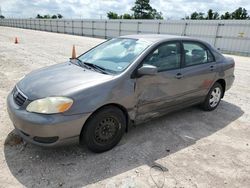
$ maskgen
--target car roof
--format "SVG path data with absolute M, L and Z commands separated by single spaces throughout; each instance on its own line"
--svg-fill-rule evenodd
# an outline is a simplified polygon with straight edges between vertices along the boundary
M 128 38 L 139 39 L 146 40 L 152 42 L 157 42 L 162 40 L 173 39 L 181 39 L 185 38 L 185 39 L 189 37 L 187 37 L 174 35 L 156 34 L 134 34 L 136 35 L 131 35 L 121 36 L 121 38 Z
M 137 34 L 133 35 L 127 35 L 119 37 L 121 38 L 126 38 L 139 39 L 148 41 L 154 43 L 165 40 L 178 40 L 187 39 L 197 41 L 201 41 L 199 40 L 194 38 L 183 36 L 174 35 L 160 34 Z

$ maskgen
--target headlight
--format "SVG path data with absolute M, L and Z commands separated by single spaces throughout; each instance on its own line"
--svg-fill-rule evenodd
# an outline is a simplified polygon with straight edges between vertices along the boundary
M 69 98 L 65 97 L 46 97 L 48 98 L 39 99 L 32 102 L 27 106 L 26 110 L 30 112 L 33 112 L 47 114 L 61 113 L 66 111 L 72 106 L 73 102 L 73 100 Z

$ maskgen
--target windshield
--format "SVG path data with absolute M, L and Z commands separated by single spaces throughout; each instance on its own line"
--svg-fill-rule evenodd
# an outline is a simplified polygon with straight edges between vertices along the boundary
M 150 45 L 150 42 L 144 40 L 138 39 L 119 38 L 115 38 L 103 43 L 100 45 L 82 55 L 78 58 L 81 62 L 91 64 L 97 65 L 97 66 L 106 70 L 111 73 L 117 74 L 123 71 Z

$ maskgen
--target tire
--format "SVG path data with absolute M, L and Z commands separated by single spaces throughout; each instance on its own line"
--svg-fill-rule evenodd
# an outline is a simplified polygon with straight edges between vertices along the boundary
M 208 93 L 204 102 L 202 105 L 202 108 L 206 111 L 211 111 L 216 109 L 220 102 L 224 91 L 223 90 L 222 86 L 217 82 L 213 85 L 213 86 Z
M 111 149 L 118 144 L 122 137 L 125 131 L 126 127 L 126 119 L 124 113 L 118 108 L 113 106 L 111 107 L 105 107 L 102 109 L 93 114 L 84 126 L 83 134 L 81 136 L 82 139 L 86 145 L 88 149 L 94 152 L 98 153 L 106 151 Z

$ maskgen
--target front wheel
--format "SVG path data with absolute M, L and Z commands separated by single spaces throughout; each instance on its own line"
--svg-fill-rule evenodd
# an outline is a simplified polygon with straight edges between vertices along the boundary
M 87 146 L 91 151 L 99 153 L 99 152 L 103 152 L 111 149 L 116 145 L 118 144 L 122 137 L 125 131 L 126 125 L 126 119 L 123 112 L 119 109 L 119 108 L 111 106 L 113 107 L 105 107 L 97 112 L 91 116 L 84 128 L 82 135 L 82 138 Z
M 203 106 L 203 109 L 207 111 L 211 111 L 215 109 L 216 109 L 219 104 L 220 103 L 223 92 L 222 86 L 218 83 L 216 82 L 210 90 L 202 106 Z

